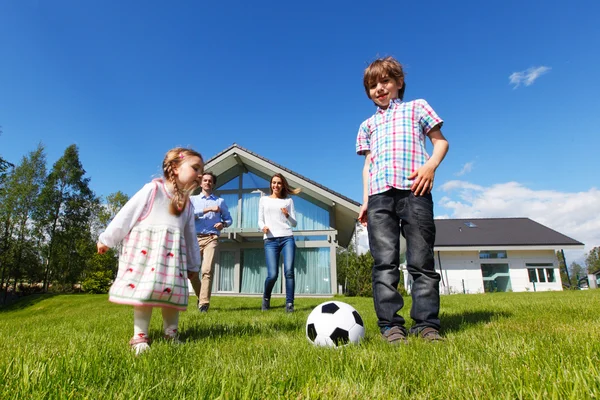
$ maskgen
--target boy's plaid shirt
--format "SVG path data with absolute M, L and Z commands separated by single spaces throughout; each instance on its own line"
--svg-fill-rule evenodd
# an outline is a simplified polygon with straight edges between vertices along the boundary
M 369 196 L 387 191 L 392 188 L 409 191 L 413 181 L 406 178 L 429 160 L 425 146 L 425 138 L 431 129 L 437 125 L 441 125 L 443 121 L 429 105 L 426 101 L 421 99 L 408 102 L 393 99 L 387 110 L 377 109 L 376 113 L 360 125 L 356 143 L 356 153 L 362 156 L 366 151 L 370 151 L 372 160 L 369 172 Z

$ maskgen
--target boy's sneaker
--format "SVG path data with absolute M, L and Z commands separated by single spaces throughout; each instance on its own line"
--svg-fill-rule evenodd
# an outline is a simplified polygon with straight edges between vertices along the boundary
M 287 303 L 286 306 L 286 311 L 287 313 L 291 313 L 294 312 L 294 307 L 293 303 Z
M 198 307 L 200 313 L 207 313 L 209 308 L 209 304 L 202 304 L 204 305 L 200 305 L 199 308 Z
M 416 336 L 430 342 L 443 341 L 444 341 L 444 338 L 442 337 L 437 329 L 430 327 L 425 327 L 416 333 Z
M 150 342 L 149 338 L 146 336 L 141 336 L 139 337 L 135 337 L 131 339 L 129 343 L 132 350 L 135 354 L 137 356 L 150 349 L 150 345 L 149 347 Z
M 262 304 L 261 309 L 263 311 L 268 311 L 270 308 L 270 299 L 263 298 L 262 300 Z
M 382 338 L 391 344 L 397 345 L 398 344 L 407 344 L 408 342 L 406 334 L 400 327 L 396 326 L 388 327 L 382 332 Z

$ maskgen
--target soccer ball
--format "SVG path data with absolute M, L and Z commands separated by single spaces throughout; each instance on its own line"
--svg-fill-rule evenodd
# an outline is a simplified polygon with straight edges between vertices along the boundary
M 312 311 L 308 317 L 306 325 L 306 335 L 309 341 L 315 345 L 320 346 L 337 347 L 346 345 L 349 343 L 357 343 L 364 337 L 365 331 L 363 320 L 357 311 L 351 305 L 338 301 L 329 301 L 319 305 Z

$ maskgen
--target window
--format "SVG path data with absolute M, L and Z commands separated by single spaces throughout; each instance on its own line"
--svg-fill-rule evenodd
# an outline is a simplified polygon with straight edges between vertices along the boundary
M 481 264 L 481 269 L 483 281 L 484 289 L 485 292 L 506 292 L 512 290 L 510 278 L 509 265 L 507 264 Z
M 239 187 L 239 176 L 238 178 L 237 176 L 232 179 L 222 184 L 220 183 L 222 182 L 218 181 L 217 180 L 218 190 L 237 190 Z
M 529 281 L 537 283 L 551 283 L 556 282 L 554 270 L 554 267 L 552 263 L 525 263 L 528 271 Z
M 267 189 L 267 195 L 271 193 L 268 190 L 270 188 L 270 184 L 269 180 L 263 178 L 251 172 L 242 174 L 242 189 L 250 189 L 263 188 Z
M 507 252 L 503 250 L 498 250 L 496 251 L 480 251 L 479 254 L 479 258 L 482 259 L 506 259 L 507 257 Z

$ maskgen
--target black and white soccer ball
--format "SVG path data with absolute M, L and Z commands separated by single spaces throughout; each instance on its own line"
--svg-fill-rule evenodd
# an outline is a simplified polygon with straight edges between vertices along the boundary
M 337 301 L 328 301 L 315 307 L 308 317 L 306 325 L 306 335 L 309 341 L 315 345 L 320 346 L 337 347 L 346 345 L 350 343 L 358 343 L 364 337 L 365 331 L 363 320 L 358 312 L 353 307 L 346 303 Z

